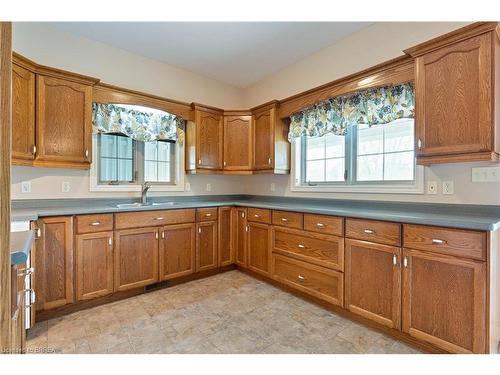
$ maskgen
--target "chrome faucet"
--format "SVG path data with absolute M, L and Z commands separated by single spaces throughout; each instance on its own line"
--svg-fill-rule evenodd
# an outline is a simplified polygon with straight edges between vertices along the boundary
M 145 205 L 147 204 L 147 193 L 151 186 L 147 181 L 145 184 L 144 182 L 142 193 L 142 204 Z

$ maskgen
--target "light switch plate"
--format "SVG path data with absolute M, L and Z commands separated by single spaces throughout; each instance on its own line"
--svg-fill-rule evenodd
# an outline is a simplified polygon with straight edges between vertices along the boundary
M 431 194 L 433 195 L 437 194 L 437 182 L 435 181 L 428 181 L 427 184 L 427 194 Z
M 454 182 L 452 181 L 443 181 L 442 186 L 442 191 L 444 195 L 450 195 L 454 194 Z
M 31 181 L 22 181 L 21 184 L 21 192 L 24 193 L 30 193 L 31 191 Z
M 65 181 L 63 182 L 62 183 L 62 187 L 61 189 L 63 193 L 67 193 L 70 192 L 70 182 L 66 181 Z

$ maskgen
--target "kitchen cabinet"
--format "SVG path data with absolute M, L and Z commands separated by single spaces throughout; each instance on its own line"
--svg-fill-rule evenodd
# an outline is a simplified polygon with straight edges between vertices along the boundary
M 36 289 L 37 303 L 36 301 L 37 310 L 46 310 L 69 304 L 74 302 L 74 277 L 73 273 L 74 265 L 73 232 L 73 219 L 70 215 L 60 217 L 50 217 L 44 218 L 39 221 L 39 227 L 41 230 L 41 237 L 37 242 L 36 249 L 35 266 L 36 272 L 34 272 Z
M 251 270 L 269 277 L 271 266 L 270 264 L 271 260 L 271 228 L 268 224 L 264 224 L 255 222 L 251 222 L 247 223 L 248 231 L 247 235 L 248 267 Z
M 196 242 L 196 237 L 195 233 L 196 223 L 184 223 L 186 224 L 170 225 L 161 228 L 161 236 L 159 252 L 159 258 L 160 280 L 166 280 L 181 276 L 189 275 L 195 272 Z
M 114 282 L 114 291 L 122 291 L 145 286 L 157 282 L 159 268 L 158 264 L 159 258 L 159 241 L 158 228 L 153 227 L 149 228 L 127 229 L 115 231 Z
M 11 320 L 11 354 L 19 354 L 24 353 L 26 346 L 26 340 L 25 319 L 24 315 L 25 311 L 25 275 L 26 263 L 20 264 L 11 267 L 11 277 L 12 281 L 11 284 L 13 300 L 12 302 L 14 313 Z
M 36 166 L 75 168 L 89 169 L 91 161 L 91 154 L 92 126 L 91 122 L 92 108 L 92 86 L 88 83 L 76 82 L 70 79 L 56 77 L 44 75 L 37 75 L 36 88 L 36 144 L 37 148 L 36 161 Z
M 289 173 L 290 167 L 290 144 L 288 141 L 288 127 L 278 115 L 278 102 L 274 101 L 252 109 L 253 119 L 253 153 L 253 169 L 254 173 L 266 173 L 285 174 Z
M 400 329 L 401 323 L 401 249 L 397 247 L 372 243 L 365 241 L 347 239 L 345 243 L 345 307 L 352 312 L 394 329 Z
M 236 207 L 234 210 L 234 234 L 235 256 L 235 261 L 237 265 L 241 267 L 246 268 L 248 264 L 247 253 L 247 212 L 246 208 Z
M 218 210 L 218 262 L 220 267 L 230 265 L 234 263 L 233 227 L 233 209 L 230 207 L 220 207 Z
M 204 221 L 196 224 L 197 228 L 196 253 L 196 272 L 217 268 L 218 264 L 218 248 L 217 244 L 218 230 L 217 221 Z
M 428 342 L 447 351 L 455 353 L 484 353 L 486 348 L 486 266 L 484 262 L 465 259 L 405 248 L 403 252 L 402 323 L 402 330 L 417 339 Z
M 252 116 L 244 113 L 238 114 L 232 114 L 230 112 L 224 114 L 224 144 L 223 159 L 224 157 L 223 168 L 226 171 L 234 171 L 239 172 L 252 170 L 253 139 Z
M 15 63 L 16 59 L 14 58 L 12 69 L 12 165 L 32 165 L 36 153 L 35 138 L 35 73 L 31 70 Z
M 80 234 L 76 235 L 76 300 L 87 300 L 113 293 L 113 231 L 105 231 L 103 232 Z
M 481 23 L 442 36 L 405 51 L 415 58 L 416 73 L 415 78 L 416 104 L 416 137 L 417 163 L 422 164 L 474 161 L 485 160 L 498 160 L 500 142 L 496 124 L 498 120 L 495 111 L 500 109 L 499 105 L 494 101 L 499 92 L 498 76 L 495 68 L 500 52 L 498 35 L 495 31 L 497 23 Z

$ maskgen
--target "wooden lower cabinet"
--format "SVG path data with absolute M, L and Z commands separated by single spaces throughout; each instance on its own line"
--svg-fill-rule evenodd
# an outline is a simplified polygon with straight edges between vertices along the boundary
M 218 241 L 218 229 L 216 221 L 205 222 L 200 222 L 196 224 L 197 228 L 196 253 L 196 272 L 217 268 L 218 264 L 218 249 L 217 245 Z
M 401 323 L 401 270 L 400 266 L 401 254 L 401 248 L 356 240 L 346 239 L 345 244 L 345 307 L 352 312 L 394 329 L 400 329 Z
M 70 216 L 62 217 L 48 217 L 40 220 L 39 225 L 41 232 L 41 239 L 37 242 L 35 265 L 35 279 L 37 300 L 36 305 L 36 310 L 46 310 L 69 304 L 74 302 L 74 282 L 73 271 L 74 267 L 73 232 L 73 218 Z
M 11 320 L 11 354 L 19 354 L 24 353 L 26 346 L 26 340 L 25 319 L 24 315 L 25 311 L 25 274 L 26 264 L 20 264 L 11 267 L 12 286 L 13 290 L 12 291 L 14 299 L 12 302 L 15 313 Z
M 114 281 L 114 291 L 122 291 L 140 287 L 157 282 L 158 278 L 159 239 L 158 228 L 151 228 L 129 229 L 115 231 Z
M 76 297 L 78 301 L 91 299 L 113 293 L 113 231 L 83 234 L 76 236 Z
M 428 342 L 447 351 L 454 353 L 484 353 L 486 349 L 486 263 L 409 249 L 403 249 L 403 258 L 402 330 L 417 339 Z
M 241 267 L 246 268 L 248 263 L 247 254 L 247 212 L 246 208 L 239 208 L 234 208 L 234 235 L 235 257 L 235 261 L 237 265 Z
M 230 265 L 234 263 L 233 227 L 232 225 L 233 221 L 233 209 L 230 207 L 220 207 L 218 211 L 218 262 L 220 267 Z
M 271 227 L 267 224 L 249 222 L 248 225 L 247 241 L 248 259 L 248 268 L 253 271 L 257 272 L 266 276 L 270 276 L 271 260 Z
M 195 272 L 196 238 L 195 231 L 196 227 L 196 223 L 181 224 L 165 226 L 161 230 L 161 237 L 159 251 L 159 276 L 160 280 L 166 280 L 181 276 L 189 275 Z

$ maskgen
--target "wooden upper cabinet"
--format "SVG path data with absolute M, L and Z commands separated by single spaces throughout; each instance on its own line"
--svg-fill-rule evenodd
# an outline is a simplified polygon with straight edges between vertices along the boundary
M 37 310 L 47 310 L 68 304 L 74 302 L 74 297 L 73 270 L 74 266 L 73 243 L 73 219 L 69 216 L 62 217 L 51 217 L 40 219 L 41 239 L 37 242 L 35 262 L 35 282 L 36 286 L 35 290 L 37 298 Z
M 17 165 L 31 165 L 36 153 L 35 142 L 35 74 L 31 71 L 19 65 L 13 64 L 12 77 L 12 164 Z
M 161 228 L 161 236 L 159 254 L 159 260 L 160 280 L 166 280 L 181 276 L 189 275 L 195 272 L 195 239 L 196 241 L 195 229 L 196 223 L 187 223 L 185 224 L 171 225 Z
M 227 171 L 252 171 L 252 162 L 253 144 L 252 140 L 253 136 L 252 125 L 252 116 L 248 115 L 224 115 L 224 157 L 223 168 Z
M 495 65 L 500 49 L 498 39 L 494 29 L 486 30 L 484 24 L 467 27 L 422 44 L 406 51 L 415 57 L 416 71 L 415 83 L 416 97 L 416 140 L 417 160 L 419 164 L 425 164 L 488 160 L 498 160 L 498 132 L 495 128 L 495 107 L 500 108 L 494 101 L 498 94 L 499 86 L 495 76 Z
M 402 330 L 415 338 L 425 341 L 452 353 L 484 353 L 486 349 L 486 263 L 404 248 L 403 258 Z
M 37 149 L 36 164 L 40 166 L 57 167 L 89 168 L 91 160 L 91 145 L 92 127 L 91 123 L 92 103 L 92 89 L 91 85 L 60 78 L 56 78 L 49 76 L 37 75 L 37 96 L 36 127 Z
M 195 160 L 196 169 L 201 169 L 218 170 L 222 169 L 223 149 L 223 114 L 216 111 L 195 110 L 195 114 L 196 162 Z
M 218 249 L 217 245 L 218 241 L 218 231 L 217 222 L 213 221 L 209 222 L 206 221 L 197 223 L 197 227 L 196 254 L 196 272 L 217 268 L 218 266 Z

